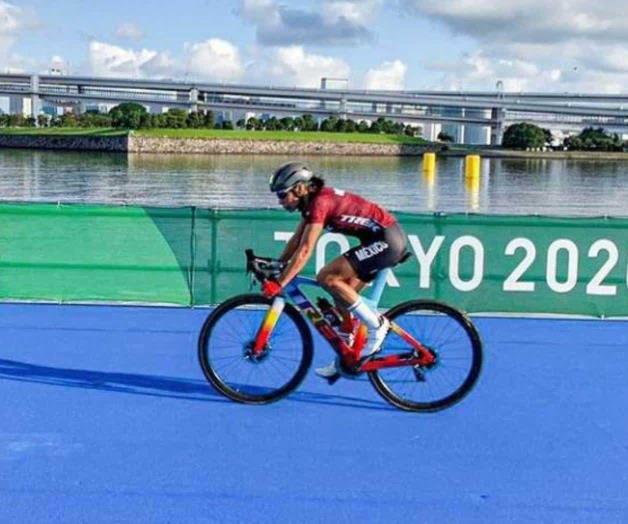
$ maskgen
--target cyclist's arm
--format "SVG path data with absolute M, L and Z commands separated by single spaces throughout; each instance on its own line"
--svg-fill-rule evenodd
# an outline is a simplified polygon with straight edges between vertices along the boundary
M 291 258 L 278 281 L 282 287 L 289 283 L 305 266 L 313 252 L 318 238 L 323 230 L 323 223 L 305 224 L 302 232 L 301 239 L 295 252 Z
M 297 227 L 296 231 L 289 240 L 284 250 L 278 259 L 284 262 L 287 262 L 291 259 L 300 243 L 303 233 L 305 226 L 305 221 L 302 219 Z

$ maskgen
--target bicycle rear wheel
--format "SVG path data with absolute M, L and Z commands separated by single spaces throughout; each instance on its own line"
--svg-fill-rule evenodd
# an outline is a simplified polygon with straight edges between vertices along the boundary
M 450 306 L 436 301 L 415 300 L 403 303 L 390 310 L 386 315 L 389 319 L 393 320 L 422 344 L 437 355 L 437 364 L 429 368 L 414 366 L 381 369 L 368 374 L 370 381 L 378 393 L 390 403 L 401 409 L 411 411 L 429 412 L 441 410 L 458 402 L 465 397 L 476 383 L 482 366 L 482 344 L 478 333 L 471 321 L 465 314 Z M 378 357 L 392 354 L 407 353 L 410 349 L 408 343 L 391 331 L 385 340 Z
M 272 301 L 260 295 L 241 295 L 228 300 L 216 308 L 207 318 L 200 333 L 198 344 L 198 358 L 205 377 L 222 394 L 235 401 L 251 404 L 264 404 L 278 400 L 297 388 L 305 376 L 311 364 L 313 351 L 312 337 L 306 322 L 293 305 L 286 304 L 266 346 L 260 356 L 253 356 L 251 350 L 254 340 Z

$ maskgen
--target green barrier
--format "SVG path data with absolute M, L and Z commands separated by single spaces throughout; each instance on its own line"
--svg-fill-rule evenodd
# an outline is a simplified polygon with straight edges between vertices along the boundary
M 299 216 L 279 210 L 211 210 L 192 208 L 175 209 L 37 204 L 0 204 L 0 299 L 64 302 L 112 302 L 189 305 L 215 304 L 235 294 L 248 291 L 249 285 L 244 270 L 244 249 L 250 247 L 263 256 L 277 256 L 296 227 Z M 416 256 L 394 270 L 382 304 L 387 307 L 405 299 L 430 297 L 449 302 L 471 312 L 493 312 L 571 314 L 607 317 L 628 316 L 627 276 L 628 219 L 461 215 L 419 215 L 399 213 L 398 217 L 409 237 L 409 250 Z M 310 275 L 356 242 L 341 235 L 326 232 L 319 240 L 316 251 L 303 274 Z

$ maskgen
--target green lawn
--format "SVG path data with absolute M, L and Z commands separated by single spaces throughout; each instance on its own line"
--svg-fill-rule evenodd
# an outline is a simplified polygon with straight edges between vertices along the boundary
M 277 131 L 218 130 L 214 129 L 141 129 L 133 132 L 135 136 L 152 137 L 183 138 L 218 139 L 250 140 L 287 141 L 320 142 L 350 142 L 386 144 L 428 144 L 424 139 L 400 135 L 385 135 L 362 133 L 303 132 Z
M 128 130 L 112 128 L 74 128 L 66 127 L 38 128 L 18 127 L 10 128 L 4 127 L 0 129 L 0 134 L 20 135 L 39 136 L 103 136 L 124 136 L 128 134 Z
M 224 130 L 210 129 L 141 129 L 132 131 L 135 136 L 150 137 L 247 140 L 288 141 L 316 142 L 357 143 L 386 144 L 429 144 L 424 139 L 400 135 L 392 135 L 360 133 L 305 132 L 273 131 Z M 0 134 L 23 135 L 35 136 L 39 135 L 46 136 L 125 136 L 129 130 L 110 128 L 24 128 L 0 128 Z

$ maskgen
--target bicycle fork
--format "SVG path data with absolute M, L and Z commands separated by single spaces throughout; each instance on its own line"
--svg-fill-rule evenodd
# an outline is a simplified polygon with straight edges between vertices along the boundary
M 267 311 L 254 340 L 252 352 L 255 357 L 259 357 L 266 347 L 271 334 L 285 306 L 286 302 L 284 298 L 280 297 L 275 297 L 271 306 Z

